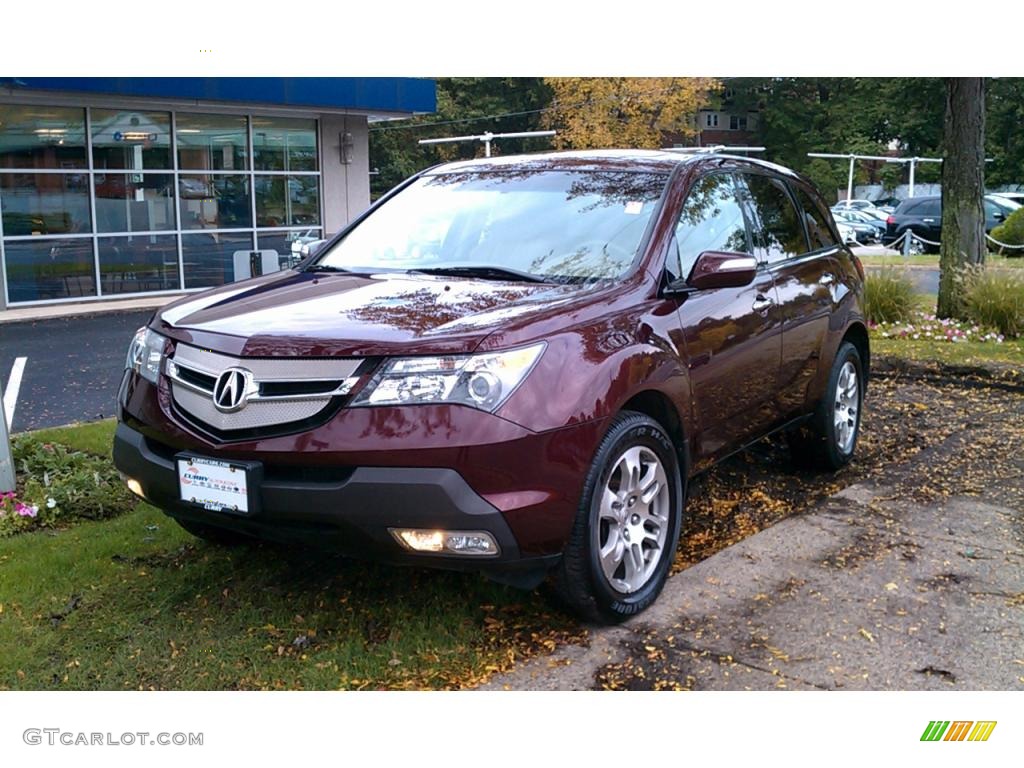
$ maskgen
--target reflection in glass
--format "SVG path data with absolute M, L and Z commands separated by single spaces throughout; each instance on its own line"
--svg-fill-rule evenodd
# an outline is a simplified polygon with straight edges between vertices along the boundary
M 91 231 L 87 174 L 41 174 L 19 173 L 15 174 L 0 174 L 0 206 L 2 206 L 3 229 L 5 237 L 28 235 L 87 233 Z
M 247 170 L 247 119 L 243 116 L 177 113 L 176 118 L 176 134 L 180 169 L 199 170 Z
M 807 251 L 807 244 L 802 225 L 790 196 L 780 183 L 765 176 L 754 174 L 745 174 L 750 196 L 757 213 L 760 224 L 754 231 L 755 238 L 764 249 L 769 263 L 780 261 Z
M 299 252 L 292 248 L 297 242 L 299 246 L 306 243 L 318 240 L 322 237 L 320 229 L 310 229 L 285 232 L 272 232 L 260 231 L 257 235 L 257 247 L 261 250 L 274 250 L 278 253 L 280 265 L 282 269 L 291 267 L 303 258 Z
M 162 170 L 171 168 L 170 115 L 164 112 L 147 112 L 92 109 L 91 114 L 91 127 L 94 165 L 95 169 Z
M 182 235 L 182 244 L 185 284 L 185 288 L 193 288 L 217 286 L 234 280 L 234 260 L 233 256 L 236 251 L 248 251 L 252 249 L 252 235 L 245 233 L 202 233 Z
M 316 121 L 311 119 L 269 118 L 254 117 L 252 122 L 254 163 L 255 170 L 296 171 L 317 171 L 317 163 Z
M 446 174 L 422 177 L 384 203 L 324 255 L 320 263 L 341 268 L 438 269 L 462 266 L 490 266 L 526 272 L 564 283 L 616 278 L 629 268 L 667 179 L 665 174 L 582 171 L 528 171 L 494 174 Z
M 737 200 L 732 177 L 726 174 L 715 174 L 699 180 L 690 191 L 682 209 L 676 233 L 677 254 L 673 254 L 671 265 L 674 278 L 688 278 L 698 257 L 702 252 L 710 250 L 749 253 L 745 221 L 742 210 Z
M 827 220 L 825 212 L 822 206 L 816 203 L 805 190 L 799 187 L 795 187 L 798 200 L 803 209 L 806 228 L 810 240 L 811 250 L 816 250 L 833 246 L 837 244 Z
M 319 195 L 318 176 L 257 176 L 255 180 L 257 226 L 264 227 L 297 226 L 314 225 L 319 224 Z
M 87 167 L 85 132 L 85 111 L 80 108 L 72 108 L 8 105 L 0 105 L 0 168 L 27 168 L 70 169 Z
M 173 176 L 164 174 L 144 174 L 96 173 L 94 181 L 95 185 L 97 232 L 128 232 L 176 229 L 173 196 Z
M 249 177 L 242 175 L 184 175 L 179 177 L 179 190 L 181 210 L 181 225 L 183 230 L 194 229 L 243 228 L 252 226 L 251 204 L 249 193 Z
M 4 245 L 8 297 L 11 302 L 33 301 L 92 296 L 96 294 L 93 248 L 91 237 L 70 239 L 46 239 L 23 241 L 5 240 Z
M 98 239 L 98 246 L 101 286 L 103 294 L 133 293 L 147 291 L 178 290 L 178 258 L 176 237 L 172 235 L 136 235 L 127 237 L 104 237 Z

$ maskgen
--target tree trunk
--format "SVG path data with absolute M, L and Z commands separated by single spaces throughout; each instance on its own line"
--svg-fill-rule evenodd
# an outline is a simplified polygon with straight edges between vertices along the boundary
M 941 271 L 937 310 L 940 317 L 957 317 L 961 310 L 957 273 L 967 264 L 983 264 L 986 252 L 983 200 L 984 190 L 984 146 L 985 90 L 983 78 L 946 78 L 946 96 L 942 177 L 942 205 L 940 267 Z

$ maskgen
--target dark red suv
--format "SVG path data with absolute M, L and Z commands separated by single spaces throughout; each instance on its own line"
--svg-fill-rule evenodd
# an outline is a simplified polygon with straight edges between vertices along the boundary
M 252 536 L 304 542 L 394 562 L 486 570 L 493 578 L 531 588 L 550 572 L 559 594 L 585 616 L 614 622 L 652 604 L 665 582 L 680 529 L 688 478 L 771 431 L 786 430 L 800 456 L 834 469 L 850 461 L 856 442 L 870 357 L 862 304 L 863 268 L 838 237 L 827 206 L 808 182 L 780 166 L 727 156 L 638 151 L 596 151 L 487 159 L 434 167 L 401 185 L 299 267 L 201 293 L 165 307 L 132 341 L 121 391 L 114 459 L 134 490 L 198 536 L 222 542 Z

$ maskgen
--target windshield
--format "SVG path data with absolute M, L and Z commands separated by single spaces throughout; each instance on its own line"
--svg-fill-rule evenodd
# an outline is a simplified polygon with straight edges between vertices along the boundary
M 381 270 L 479 272 L 480 276 L 514 280 L 534 276 L 555 282 L 587 282 L 618 277 L 630 268 L 648 223 L 668 178 L 665 174 L 632 172 L 528 171 L 443 174 L 423 176 L 380 206 L 340 241 L 325 251 L 312 267 L 361 271 Z

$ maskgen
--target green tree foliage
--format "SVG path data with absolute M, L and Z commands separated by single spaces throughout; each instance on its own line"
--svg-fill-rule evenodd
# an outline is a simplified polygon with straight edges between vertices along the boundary
M 410 175 L 437 163 L 475 157 L 482 154 L 482 144 L 474 142 L 419 146 L 418 139 L 472 134 L 527 131 L 539 129 L 543 109 L 551 102 L 551 92 L 541 78 L 438 78 L 437 83 L 437 113 L 407 120 L 374 124 L 370 130 L 370 167 L 378 171 L 371 179 L 371 195 L 376 198 Z M 546 149 L 552 146 L 547 138 L 503 140 L 492 145 L 493 154 L 508 154 Z M 494 119 L 481 119 L 493 115 L 510 115 Z

